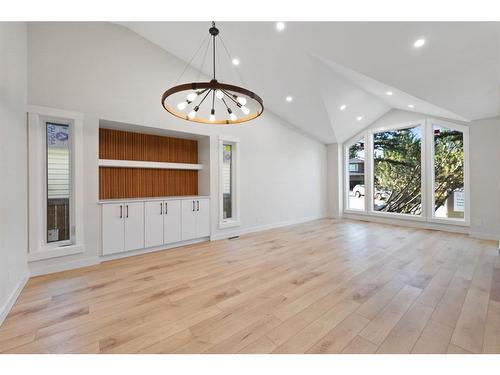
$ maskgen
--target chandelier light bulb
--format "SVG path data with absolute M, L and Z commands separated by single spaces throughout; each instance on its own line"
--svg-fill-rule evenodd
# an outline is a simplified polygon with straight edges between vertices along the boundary
M 220 90 L 216 90 L 216 96 L 218 99 L 222 99 L 224 97 L 224 93 Z
M 212 108 L 211 113 L 209 119 L 209 121 L 213 123 L 214 121 L 215 123 L 215 110 L 213 109 Z
M 184 101 L 182 102 L 181 102 L 177 104 L 177 108 L 182 111 L 183 110 L 187 107 L 188 103 L 189 102 Z
M 196 111 L 192 110 L 188 115 L 189 119 L 194 119 L 196 116 Z
M 246 98 L 237 96 L 235 96 L 236 101 L 239 103 L 244 106 L 244 104 L 245 106 L 247 102 Z
M 241 108 L 242 112 L 246 115 L 248 115 L 250 112 L 249 108 L 245 107 L 247 106 L 242 106 Z
M 193 101 L 195 100 L 198 95 L 196 92 L 192 92 L 187 95 L 187 100 L 192 102 Z
M 230 117 L 229 115 L 231 121 L 236 121 L 237 119 L 237 117 L 234 113 L 230 113 Z

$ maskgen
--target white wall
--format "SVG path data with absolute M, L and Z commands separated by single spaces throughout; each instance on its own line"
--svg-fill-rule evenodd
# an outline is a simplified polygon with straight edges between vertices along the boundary
M 471 223 L 468 232 L 473 236 L 491 239 L 500 239 L 500 205 L 498 191 L 500 183 L 500 174 L 498 168 L 500 160 L 500 153 L 498 142 L 500 137 L 499 128 L 499 117 L 478 120 L 468 123 L 452 121 L 470 127 L 470 143 L 469 147 L 470 155 Z M 402 110 L 392 110 L 367 127 L 376 128 L 394 125 L 426 118 L 426 115 Z M 338 191 L 329 191 L 329 197 Z M 328 162 L 336 163 L 338 159 L 332 160 Z
M 290 125 L 268 111 L 252 123 L 231 127 L 222 127 L 189 123 L 172 117 L 160 105 L 160 94 L 176 81 L 185 64 L 163 50 L 123 27 L 107 23 L 33 23 L 28 25 L 29 77 L 28 103 L 84 113 L 85 205 L 85 254 L 29 264 L 34 272 L 52 269 L 57 262 L 91 262 L 98 255 L 99 243 L 98 174 L 98 123 L 100 119 L 208 135 L 212 137 L 211 144 L 216 145 L 218 133 L 239 137 L 241 144 L 241 224 L 240 231 L 247 231 L 273 225 L 321 217 L 326 214 L 326 146 L 301 134 Z M 211 157 L 212 183 L 212 223 L 215 235 L 223 235 L 217 228 L 217 151 L 213 148 Z
M 27 276 L 27 155 L 26 121 L 27 85 L 27 35 L 25 23 L 0 23 L 0 174 L 1 178 L 0 183 L 0 324 L 17 296 L 19 289 L 23 286 Z

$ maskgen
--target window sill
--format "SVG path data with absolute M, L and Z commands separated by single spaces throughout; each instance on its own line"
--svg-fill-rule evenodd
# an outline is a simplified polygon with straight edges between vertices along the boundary
M 399 220 L 422 223 L 426 223 L 430 225 L 434 225 L 456 227 L 470 227 L 470 223 L 466 221 L 455 219 L 449 219 L 427 218 L 420 216 L 415 216 L 415 217 L 406 214 L 374 212 L 366 212 L 358 210 L 349 210 L 345 209 L 344 212 L 345 215 L 349 215 L 365 217 L 382 219 L 393 220 Z
M 241 222 L 238 220 L 231 220 L 229 221 L 219 222 L 219 229 L 222 229 L 236 227 L 241 225 Z
M 28 254 L 28 262 L 31 262 L 48 259 L 72 255 L 83 253 L 85 249 L 83 245 L 73 245 L 69 246 L 55 248 L 43 248 L 43 247 L 36 251 L 32 253 Z

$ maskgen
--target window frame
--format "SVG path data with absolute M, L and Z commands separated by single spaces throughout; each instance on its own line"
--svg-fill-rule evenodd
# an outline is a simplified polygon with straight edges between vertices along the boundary
M 469 127 L 451 122 L 428 117 L 386 126 L 367 128 L 344 143 L 344 166 L 343 170 L 344 176 L 344 213 L 391 219 L 395 219 L 461 226 L 470 226 L 470 175 L 469 152 Z M 374 181 L 374 167 L 373 146 L 374 134 L 382 132 L 411 128 L 412 127 L 421 126 L 421 168 L 422 172 L 421 179 L 422 215 L 416 215 L 388 212 L 382 212 L 374 210 L 374 199 L 373 195 Z M 465 205 L 464 219 L 448 218 L 436 218 L 434 212 L 434 149 L 433 124 L 438 124 L 444 127 L 461 131 L 464 135 L 464 175 Z M 350 146 L 364 137 L 365 140 L 365 209 L 361 210 L 348 208 L 348 200 L 349 166 L 348 151 Z
M 370 166 L 370 171 L 369 175 L 371 188 L 370 194 L 369 213 L 374 215 L 381 216 L 403 218 L 409 218 L 417 220 L 424 220 L 426 216 L 424 199 L 426 182 L 425 173 L 425 168 L 426 164 L 425 159 L 425 141 L 426 125 L 425 120 L 418 120 L 398 124 L 393 126 L 388 126 L 370 129 L 370 137 L 371 151 L 369 160 Z M 422 211 L 420 215 L 404 214 L 406 213 L 388 212 L 378 211 L 374 209 L 374 181 L 375 177 L 374 164 L 374 135 L 378 133 L 408 129 L 419 126 L 421 127 L 421 175 L 421 183 Z
M 74 169 L 73 157 L 74 147 L 73 141 L 74 127 L 73 122 L 67 119 L 58 120 L 47 116 L 43 116 L 40 118 L 43 129 L 44 139 L 43 138 L 44 145 L 43 149 L 45 157 L 44 158 L 43 168 L 44 180 L 43 192 L 45 199 L 44 206 L 44 218 L 43 227 L 45 230 L 45 239 L 43 246 L 51 249 L 71 245 L 74 241 L 74 232 L 73 228 L 74 220 L 74 185 L 73 181 Z M 70 226 L 69 224 L 70 238 L 66 240 L 48 242 L 48 200 L 48 155 L 47 132 L 48 124 L 67 126 L 69 135 L 69 148 L 70 152 L 69 159 L 69 178 L 70 188 L 69 206 L 70 212 L 69 211 Z
M 219 174 L 219 191 L 218 195 L 219 201 L 219 216 L 218 225 L 219 229 L 229 228 L 239 226 L 241 225 L 240 216 L 240 194 L 239 181 L 240 177 L 239 166 L 240 143 L 239 138 L 227 135 L 220 135 L 218 141 L 218 152 L 219 166 L 218 170 Z M 223 166 L 224 154 L 224 145 L 228 144 L 232 146 L 231 185 L 232 183 L 231 204 L 232 213 L 231 218 L 224 219 L 223 195 L 224 185 Z
M 344 175 L 344 212 L 349 213 L 361 213 L 366 212 L 367 206 L 367 169 L 366 165 L 367 161 L 366 157 L 367 153 L 367 138 L 363 132 L 360 136 L 354 137 L 349 140 L 344 146 L 343 154 L 344 160 L 344 169 L 343 167 Z M 365 190 L 364 209 L 349 208 L 349 187 L 350 181 L 349 176 L 350 172 L 349 167 L 349 149 L 355 144 L 364 139 L 365 155 L 364 169 L 363 173 L 365 185 Z
M 84 251 L 83 238 L 83 132 L 83 114 L 39 106 L 28 106 L 28 166 L 29 182 L 28 186 L 29 202 L 29 243 L 28 262 L 81 253 Z M 70 239 L 48 243 L 47 230 L 47 203 L 48 199 L 47 190 L 47 123 L 54 123 L 68 126 L 70 137 L 70 228 Z
M 428 118 L 427 135 L 429 139 L 428 145 L 429 159 L 429 164 L 426 172 L 430 182 L 427 195 L 431 198 L 427 200 L 428 221 L 431 222 L 445 224 L 452 224 L 466 226 L 470 226 L 470 181 L 469 148 L 469 127 L 454 123 L 433 118 Z M 465 200 L 464 219 L 452 218 L 440 218 L 435 216 L 434 206 L 435 204 L 435 179 L 434 156 L 435 147 L 434 136 L 434 131 L 433 127 L 435 124 L 450 129 L 459 131 L 463 133 L 464 161 L 464 180 Z

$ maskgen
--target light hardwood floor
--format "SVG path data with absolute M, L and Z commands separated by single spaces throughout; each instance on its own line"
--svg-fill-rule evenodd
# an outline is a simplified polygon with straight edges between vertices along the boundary
M 107 262 L 100 265 L 31 279 L 0 330 L 0 352 L 13 353 L 483 353 L 500 353 L 500 259 L 494 242 L 472 239 L 464 235 L 352 221 L 322 220 L 243 236 L 239 239 L 216 241 Z

